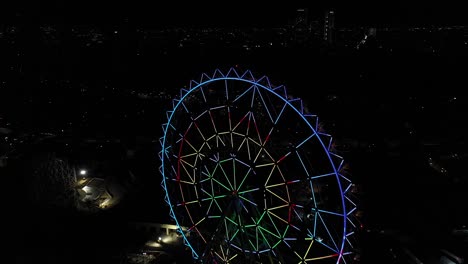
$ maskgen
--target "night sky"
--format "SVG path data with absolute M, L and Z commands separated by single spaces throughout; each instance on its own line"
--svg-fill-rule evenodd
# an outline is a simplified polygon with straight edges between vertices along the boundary
M 47 1 L 39 3 L 16 1 L 2 9 L 2 20 L 15 19 L 18 15 L 29 17 L 35 20 L 66 22 L 112 23 L 127 18 L 132 19 L 140 23 L 156 26 L 167 25 L 203 25 L 248 26 L 283 25 L 289 21 L 293 15 L 298 6 L 267 4 L 254 4 L 250 2 L 233 2 L 205 4 L 193 3 L 161 3 L 157 1 L 131 1 L 121 3 L 117 1 L 66 1 Z M 462 1 L 367 1 L 330 1 L 299 6 L 309 8 L 312 15 L 321 18 L 324 9 L 333 9 L 340 15 L 336 23 L 344 25 L 362 25 L 366 24 L 387 25 L 442 25 L 467 24 L 468 20 Z
M 461 2 L 370 1 L 313 3 L 308 6 L 312 20 L 322 21 L 325 9 L 336 10 L 336 28 L 351 28 L 352 32 L 337 41 L 337 46 L 296 41 L 302 37 L 293 32 L 290 37 L 257 38 L 252 28 L 259 27 L 269 34 L 271 28 L 288 28 L 296 16 L 297 7 L 253 4 L 248 2 L 220 2 L 209 5 L 188 4 L 181 2 L 160 4 L 160 1 L 49 1 L 34 3 L 19 1 L 3 6 L 0 11 L 1 40 L 0 63 L 0 132 L 13 131 L 7 142 L 0 134 L 0 150 L 6 149 L 14 137 L 23 140 L 46 132 L 58 135 L 51 143 L 31 140 L 16 150 L 22 154 L 5 169 L 20 179 L 9 177 L 19 187 L 36 184 L 28 179 L 44 152 L 66 153 L 83 164 L 97 160 L 105 164 L 98 172 L 115 174 L 124 179 L 129 176 L 121 171 L 132 171 L 136 183 L 118 207 L 97 215 L 84 215 L 29 205 L 31 210 L 25 210 L 28 198 L 20 197 L 15 210 L 21 235 L 14 237 L 20 252 L 24 238 L 35 238 L 20 255 L 18 263 L 27 263 L 38 254 L 52 263 L 64 263 L 86 239 L 71 237 L 89 231 L 107 236 L 109 255 L 116 253 L 135 237 L 127 230 L 116 233 L 129 220 L 168 221 L 167 205 L 162 201 L 157 155 L 164 114 L 178 90 L 204 72 L 210 72 L 219 67 L 225 70 L 232 66 L 270 77 L 275 83 L 285 84 L 294 96 L 301 97 L 322 120 L 325 127 L 345 149 L 344 156 L 354 175 L 353 181 L 363 189 L 362 206 L 365 215 L 362 228 L 378 238 L 381 230 L 399 230 L 407 233 L 418 249 L 429 247 L 435 251 L 449 239 L 450 230 L 467 224 L 468 207 L 463 201 L 467 185 L 466 170 L 468 139 L 468 97 L 464 94 L 468 53 L 467 28 L 456 29 L 452 26 L 468 25 L 468 18 Z M 366 237 L 363 252 L 368 256 L 366 264 L 385 255 L 389 263 L 393 263 L 388 249 L 400 243 Z M 377 36 L 359 50 L 355 46 L 365 37 L 362 27 L 378 27 Z M 96 263 L 102 263 L 108 254 L 99 252 L 99 241 L 92 240 L 90 256 L 98 256 Z M 428 163 L 428 156 L 447 162 L 448 174 L 440 172 L 440 167 Z M 420 26 L 436 27 L 451 26 L 451 29 L 412 32 L 406 29 Z M 235 36 L 229 45 L 220 41 L 226 32 Z M 211 27 L 229 29 L 216 31 L 193 30 Z M 83 254 L 75 263 L 86 261 L 88 255 Z M 83 222 L 78 228 L 68 228 L 67 221 L 73 225 Z M 32 226 L 29 219 L 37 217 L 38 221 Z M 42 247 L 34 247 L 48 236 Z M 48 257 L 48 249 L 58 252 Z M 385 32 L 386 27 L 399 29 Z

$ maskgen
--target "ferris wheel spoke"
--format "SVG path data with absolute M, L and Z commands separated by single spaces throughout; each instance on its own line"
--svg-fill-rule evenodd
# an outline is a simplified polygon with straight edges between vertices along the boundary
M 232 171 L 233 187 L 234 187 L 233 190 L 238 190 L 237 188 L 237 184 L 236 180 L 237 176 L 236 171 L 236 160 L 234 157 L 232 160 Z
M 274 123 L 275 122 L 273 117 L 272 116 L 272 115 L 268 109 L 267 105 L 263 97 L 261 92 L 258 91 L 258 90 L 257 88 L 258 93 L 259 97 L 263 105 L 263 106 L 267 113 L 272 123 Z
M 272 194 L 277 198 L 286 203 L 290 203 L 284 199 L 284 198 L 273 192 L 269 189 L 266 189 L 266 191 Z
M 301 156 L 297 150 L 297 147 L 296 150 L 296 157 L 297 157 L 299 161 L 302 166 L 303 171 L 307 177 L 311 177 L 310 176 L 309 172 L 304 162 L 301 157 Z
M 334 172 L 330 172 L 332 173 L 328 173 L 319 175 L 310 176 L 309 178 L 310 180 L 314 180 L 319 178 L 331 176 L 335 176 L 337 174 Z
M 238 100 L 246 95 L 250 92 L 254 90 L 254 85 L 251 85 L 249 88 L 245 89 L 245 91 L 241 94 L 237 96 L 236 97 L 233 101 L 233 103 L 237 102 Z
M 278 239 L 280 239 L 279 235 L 272 232 L 265 228 L 261 226 L 257 227 L 260 229 L 258 230 L 261 230 L 273 236 Z M 265 240 L 268 241 L 268 239 Z
M 268 248 L 271 248 L 271 246 L 269 242 L 269 239 L 266 238 L 264 233 L 263 232 L 261 227 L 259 226 L 258 225 L 257 229 L 261 236 L 262 236 L 263 240 L 267 245 Z
M 223 209 L 219 204 L 217 200 L 218 199 L 213 199 L 213 200 L 217 207 L 220 211 L 222 213 L 224 210 Z
M 332 247 L 326 244 L 319 240 L 316 240 L 316 242 L 326 247 L 332 251 L 333 252 L 337 253 L 337 250 L 332 248 Z
M 213 148 L 211 147 L 203 133 L 196 122 L 194 120 L 193 123 L 196 129 L 201 137 L 204 141 L 204 142 L 210 150 L 211 149 Z
M 271 211 L 269 210 L 268 212 L 269 216 L 272 216 L 284 223 L 288 225 L 289 224 L 288 221 L 287 221 L 284 219 L 280 217 Z M 278 233 L 279 235 L 280 233 L 273 221 L 273 219 L 271 219 L 272 222 L 274 226 Z
M 215 133 L 216 135 L 218 132 L 215 122 L 214 121 L 214 120 L 211 109 L 209 110 L 208 111 L 208 112 L 210 119 L 212 125 Z
M 236 131 L 237 129 L 243 122 L 248 116 L 249 118 L 251 113 L 249 110 L 239 121 L 234 127 L 235 128 L 230 129 L 233 131 Z M 238 135 L 242 135 L 244 134 L 240 134 Z
M 335 212 L 325 210 L 321 209 L 319 209 L 317 208 L 316 210 L 321 213 L 325 213 L 333 215 L 340 216 L 340 217 L 344 216 L 343 214 Z
M 196 182 L 195 181 L 194 178 L 190 175 L 190 171 L 186 168 L 186 165 L 192 168 L 193 170 L 193 165 L 190 164 L 183 160 L 179 160 L 182 162 L 179 163 L 185 172 L 185 175 L 189 178 L 192 183 Z M 181 176 L 179 173 L 179 177 Z
M 318 216 L 329 237 L 335 247 L 335 250 L 338 250 L 338 247 L 336 243 L 327 226 L 327 225 L 323 219 L 320 213 L 317 213 Z
M 239 195 L 242 194 L 248 193 L 256 191 L 257 191 L 261 188 L 254 188 L 247 190 L 238 192 Z
M 252 170 L 252 168 L 249 168 L 247 172 L 245 174 L 243 178 L 238 187 L 238 189 L 242 189 L 241 188 L 247 178 L 250 174 L 250 173 Z
M 242 196 L 239 196 L 239 198 L 241 198 L 243 200 L 248 202 L 256 207 L 258 206 L 257 204 Z M 248 211 L 243 204 L 242 205 L 247 212 L 248 212 Z
M 263 147 L 268 139 L 269 135 L 267 135 L 265 141 L 262 142 L 262 136 L 260 132 L 260 130 L 257 124 L 254 114 L 253 115 L 252 111 L 249 117 L 249 123 L 248 121 L 249 126 L 248 126 L 250 129 L 250 124 L 252 121 L 253 126 L 255 129 L 256 136 L 258 141 Z M 274 127 L 270 128 L 273 129 L 273 128 Z M 271 133 L 271 130 L 270 131 Z
M 317 135 L 315 131 L 311 134 L 311 135 L 304 140 L 298 144 L 296 145 L 296 149 L 298 149 L 302 147 L 302 145 L 309 141 Z
M 235 189 L 234 188 L 230 181 L 228 176 L 222 165 L 223 162 L 224 164 L 224 161 L 222 161 L 218 164 L 220 164 L 219 167 L 222 172 L 223 175 L 227 182 L 230 187 L 231 188 L 227 190 L 231 191 Z
M 218 185 L 222 187 L 228 191 L 230 191 L 232 190 L 220 182 L 215 178 L 212 178 L 212 181 L 216 182 Z

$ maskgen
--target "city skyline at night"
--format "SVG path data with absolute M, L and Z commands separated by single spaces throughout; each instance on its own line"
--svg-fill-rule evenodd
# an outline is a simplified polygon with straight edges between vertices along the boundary
M 465 165 L 468 160 L 468 97 L 463 93 L 468 57 L 468 19 L 459 3 L 374 2 L 311 4 L 307 6 L 257 6 L 235 3 L 230 6 L 165 4 L 137 2 L 124 4 L 49 1 L 28 5 L 11 4 L 11 8 L 0 10 L 0 173 L 5 178 L 11 198 L 11 221 L 15 231 L 7 238 L 15 248 L 16 263 L 21 264 L 41 260 L 47 263 L 188 263 L 195 252 L 205 256 L 203 245 L 213 246 L 202 240 L 226 210 L 228 222 L 222 224 L 226 244 L 215 250 L 221 260 L 227 251 L 260 254 L 284 251 L 288 243 L 298 249 L 285 259 L 341 262 L 340 242 L 354 244 L 352 257 L 344 259 L 348 264 L 403 263 L 466 264 L 468 209 L 464 201 L 468 184 Z M 327 153 L 337 153 L 345 162 L 346 178 L 337 183 L 325 175 L 339 175 L 340 170 L 326 170 L 328 164 L 341 168 Z M 218 172 L 224 168 L 244 172 L 246 185 L 241 188 Z M 307 137 L 308 128 L 333 137 L 333 144 L 313 145 L 320 138 Z M 270 168 L 275 182 L 264 181 L 259 188 L 252 171 L 264 173 Z M 343 205 L 345 189 L 357 197 L 356 207 Z M 302 150 L 292 151 L 298 145 L 325 150 L 325 157 Z M 258 154 L 265 167 L 257 168 L 250 152 Z M 237 103 L 229 95 L 239 93 L 234 87 L 246 90 Z M 258 126 L 257 132 L 249 131 L 242 118 L 246 112 L 250 127 Z M 270 214 L 256 212 L 255 207 L 273 208 Z M 305 202 L 307 189 L 312 196 L 313 206 Z M 162 145 L 171 156 L 162 159 Z M 353 233 L 342 226 L 356 225 Z M 207 94 L 197 92 L 193 87 L 202 87 Z M 315 115 L 321 118 L 317 124 L 310 119 Z M 213 181 L 214 174 L 223 176 L 222 180 Z M 316 230 L 306 235 L 301 228 Z M 298 188 L 308 180 L 312 186 Z M 168 151 L 167 146 L 177 148 L 179 152 Z M 296 242 L 304 234 L 306 243 Z M 235 82 L 252 84 L 252 89 Z M 204 212 L 193 209 L 199 203 Z M 354 221 L 346 220 L 349 210 Z M 345 185 L 348 175 L 353 185 Z M 275 144 L 267 145 L 270 135 Z M 248 234 L 237 236 L 245 228 Z

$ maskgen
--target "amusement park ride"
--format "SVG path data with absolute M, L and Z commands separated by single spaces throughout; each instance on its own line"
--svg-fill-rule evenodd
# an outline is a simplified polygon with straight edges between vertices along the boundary
M 202 74 L 200 79 L 191 81 L 189 87 L 181 90 L 179 96 L 173 100 L 170 108 L 166 113 L 167 121 L 163 126 L 164 135 L 161 139 L 160 172 L 170 215 L 179 228 L 184 241 L 196 262 L 213 263 L 353 263 L 356 240 L 353 235 L 357 228 L 358 220 L 355 215 L 357 203 L 352 191 L 354 187 L 343 159 L 334 149 L 332 136 L 323 131 L 317 116 L 311 113 L 302 100 L 291 96 L 283 85 L 272 84 L 267 76 L 255 77 L 250 70 L 238 72 L 234 67 L 226 71 L 215 70 L 213 74 Z

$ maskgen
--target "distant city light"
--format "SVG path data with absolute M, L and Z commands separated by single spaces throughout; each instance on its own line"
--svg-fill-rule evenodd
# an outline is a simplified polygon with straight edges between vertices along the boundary
M 80 170 L 79 174 L 84 176 L 85 175 L 87 174 L 87 171 L 85 170 Z

